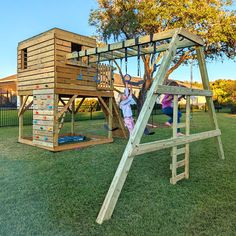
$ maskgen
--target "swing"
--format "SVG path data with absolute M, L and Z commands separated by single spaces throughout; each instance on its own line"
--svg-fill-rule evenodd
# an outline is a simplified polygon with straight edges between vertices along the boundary
M 127 52 L 127 48 L 125 48 L 125 73 L 126 73 L 123 77 L 123 81 L 124 81 L 129 84 L 135 86 L 139 86 L 143 84 L 144 82 L 145 81 L 141 80 L 137 82 L 132 81 L 132 77 L 129 73 L 128 75 L 128 61 Z M 138 64 L 137 68 L 138 68 L 137 76 L 139 77 L 141 73 L 140 60 L 140 46 L 138 46 Z M 122 58 L 121 60 L 121 67 L 122 65 Z

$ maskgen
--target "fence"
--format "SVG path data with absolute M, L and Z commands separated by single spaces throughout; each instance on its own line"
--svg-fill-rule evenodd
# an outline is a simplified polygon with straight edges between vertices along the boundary
M 0 127 L 9 126 L 18 126 L 19 122 L 18 121 L 18 109 L 16 108 L 0 108 Z M 91 120 L 104 119 L 104 115 L 102 111 L 101 110 L 97 111 L 94 107 L 94 106 L 87 105 L 81 107 L 80 112 L 75 115 L 75 121 Z M 31 125 L 33 122 L 33 109 L 28 109 L 24 114 L 23 119 L 24 125 Z M 155 115 L 162 113 L 158 104 L 154 107 L 152 114 Z M 71 120 L 71 115 L 68 111 L 65 118 L 66 123 L 67 122 Z M 138 107 L 134 106 L 132 108 L 134 116 L 138 115 L 137 114 L 137 108 Z

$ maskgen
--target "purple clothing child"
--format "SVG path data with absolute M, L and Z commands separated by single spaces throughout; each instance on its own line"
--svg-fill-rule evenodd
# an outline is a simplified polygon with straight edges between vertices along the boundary
M 164 124 L 170 127 L 173 122 L 173 102 L 172 104 L 174 97 L 174 96 L 170 94 L 165 94 L 163 99 L 162 102 L 162 112 L 166 115 L 170 117 L 170 119 Z M 180 119 L 182 115 L 180 111 L 178 111 L 178 113 L 177 122 L 180 123 Z M 182 134 L 180 132 L 180 128 L 178 128 L 177 131 L 178 134 Z
M 173 107 L 173 106 L 172 102 L 174 97 L 172 96 L 174 95 L 166 94 L 165 94 L 163 99 L 162 102 L 162 109 L 166 108 L 167 107 Z

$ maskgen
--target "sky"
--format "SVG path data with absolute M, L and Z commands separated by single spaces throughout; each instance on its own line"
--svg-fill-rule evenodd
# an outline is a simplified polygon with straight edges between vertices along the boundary
M 88 24 L 90 10 L 97 8 L 96 0 L 71 0 L 67 1 L 57 0 L 7 0 L 0 0 L 0 9 L 1 13 L 0 20 L 0 79 L 16 73 L 16 62 L 17 44 L 21 41 L 55 27 L 83 35 L 90 36 L 96 34 L 96 29 Z M 213 81 L 217 79 L 231 79 L 236 80 L 236 62 L 226 60 L 223 62 L 213 62 L 207 64 L 208 72 L 210 81 Z M 190 66 L 182 66 L 175 71 L 171 76 L 173 79 L 185 81 L 190 79 Z M 128 63 L 128 73 L 134 76 L 137 76 L 137 63 L 133 60 Z M 193 70 L 193 81 L 200 81 L 200 76 L 198 68 L 194 65 Z

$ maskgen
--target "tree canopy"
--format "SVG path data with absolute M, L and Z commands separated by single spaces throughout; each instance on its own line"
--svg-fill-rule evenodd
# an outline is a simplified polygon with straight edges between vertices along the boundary
M 90 25 L 95 26 L 98 34 L 104 42 L 113 41 L 124 40 L 137 37 L 143 35 L 161 32 L 166 30 L 183 27 L 191 32 L 200 36 L 205 40 L 205 54 L 207 60 L 226 59 L 224 58 L 234 59 L 236 54 L 236 12 L 231 7 L 234 1 L 228 0 L 139 0 L 97 0 L 98 4 L 98 8 L 91 11 L 89 21 Z M 167 74 L 167 78 L 171 72 L 177 68 L 183 63 L 187 63 L 196 56 L 194 50 L 183 49 L 178 51 Z M 143 59 L 145 68 L 144 79 L 145 82 L 141 91 L 141 95 L 145 94 L 151 83 L 154 71 L 154 67 L 150 55 L 143 56 Z M 157 66 L 162 55 L 160 53 L 156 61 Z
M 175 0 L 97 0 L 99 8 L 91 11 L 89 23 L 97 28 L 97 32 L 101 37 L 105 41 L 112 39 L 116 41 L 133 38 L 142 35 L 160 32 L 170 29 L 182 27 L 186 28 L 191 32 L 200 35 L 205 41 L 206 45 L 205 50 L 206 54 L 209 59 L 214 59 L 225 56 L 229 58 L 234 58 L 236 53 L 235 51 L 236 43 L 236 15 L 234 10 L 229 10 L 233 2 L 229 0 Z

